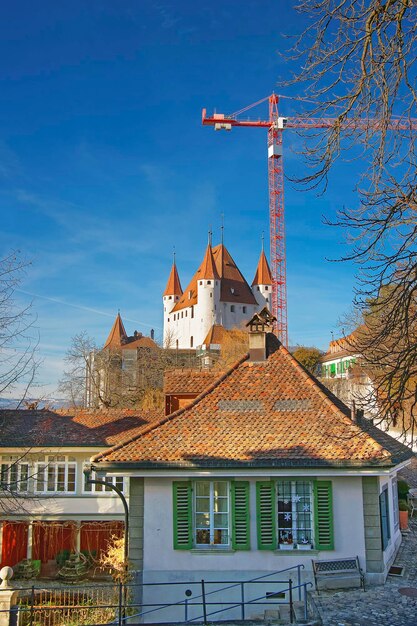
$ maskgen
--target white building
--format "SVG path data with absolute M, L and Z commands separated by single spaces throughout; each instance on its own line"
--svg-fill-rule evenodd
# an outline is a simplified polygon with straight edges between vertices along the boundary
M 164 342 L 166 347 L 182 349 L 192 348 L 202 345 L 212 326 L 219 325 L 226 329 L 238 328 L 242 326 L 259 310 L 266 306 L 270 309 L 270 300 L 272 296 L 272 277 L 264 251 L 261 252 L 252 287 L 248 284 L 224 245 L 220 244 L 213 248 L 209 243 L 202 262 L 185 290 L 182 289 L 175 260 L 163 295 L 164 317 Z
M 398 471 L 409 462 L 412 452 L 368 422 L 363 422 L 316 381 L 273 336 L 252 330 L 249 334 L 250 356 L 246 355 L 196 399 L 129 441 L 92 459 L 94 469 L 130 478 L 130 558 L 144 584 L 142 606 L 159 604 L 162 592 L 165 603 L 176 602 L 176 607 L 162 606 L 149 617 L 154 622 L 183 620 L 187 594 L 201 599 L 201 580 L 205 581 L 207 593 L 224 586 L 221 581 L 249 581 L 264 576 L 265 584 L 245 585 L 245 600 L 273 593 L 289 597 L 287 576 L 296 580 L 296 566 L 301 565 L 301 584 L 312 580 L 311 559 L 338 560 L 357 555 L 368 583 L 383 584 L 401 542 L 396 481 Z M 240 583 L 230 585 L 218 595 L 211 595 L 210 615 L 216 614 L 216 619 L 240 619 Z M 255 618 L 263 606 L 247 606 L 247 618 Z M 191 608 L 188 617 L 197 619 L 201 614 L 201 607 Z M 269 582 L 276 572 L 282 586 Z M 174 583 L 159 589 L 155 583 Z

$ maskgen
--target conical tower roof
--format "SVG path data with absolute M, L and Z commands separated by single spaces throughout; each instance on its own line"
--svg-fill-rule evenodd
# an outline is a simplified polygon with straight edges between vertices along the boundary
M 272 277 L 269 265 L 265 254 L 262 249 L 259 259 L 258 264 L 255 275 L 252 285 L 272 285 Z
M 127 338 L 127 334 L 124 327 L 120 314 L 118 312 L 114 323 L 104 346 L 104 348 L 120 348 L 124 342 Z
M 177 296 L 181 296 L 183 292 L 182 289 L 177 269 L 175 261 L 174 260 L 165 290 L 162 296 L 172 295 Z
M 210 243 L 209 243 L 206 250 L 205 256 L 201 265 L 200 266 L 200 270 L 199 279 L 205 279 L 203 280 L 212 279 L 219 279 L 220 277 L 218 272 L 216 266 L 213 256 L 213 252 Z

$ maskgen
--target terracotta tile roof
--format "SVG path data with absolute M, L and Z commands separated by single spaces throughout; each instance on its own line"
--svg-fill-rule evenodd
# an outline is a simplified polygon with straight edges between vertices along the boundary
M 163 410 L 148 411 L 129 409 L 114 409 L 92 410 L 83 409 L 73 410 L 59 410 L 0 410 L 0 427 L 1 435 L 0 446 L 5 447 L 14 447 L 23 446 L 28 448 L 37 446 L 82 447 L 112 446 L 137 434 L 144 428 L 163 417 Z
M 175 261 L 172 266 L 171 270 L 165 290 L 162 296 L 171 295 L 178 295 L 179 297 L 183 293 L 178 273 Z
M 214 344 L 221 345 L 225 336 L 229 331 L 219 324 L 213 324 L 203 342 L 203 345 L 209 345 Z
M 235 302 L 240 303 L 257 305 L 257 302 L 252 292 L 250 287 L 237 267 L 230 254 L 222 243 L 212 249 L 212 255 L 217 273 L 220 280 L 220 300 L 231 303 Z M 207 254 L 207 250 L 205 258 L 188 285 L 180 299 L 172 310 L 174 312 L 197 304 L 197 293 L 198 280 L 202 279 L 205 271 L 205 261 Z
M 158 347 L 154 340 L 147 336 L 142 335 L 141 333 L 138 333 L 132 337 L 128 337 L 121 347 L 122 350 L 127 350 L 141 348 L 148 348 L 155 349 Z
M 120 313 L 118 313 L 109 335 L 104 345 L 104 348 L 119 348 L 127 337 L 127 333 L 126 332 L 121 318 Z
M 269 265 L 267 259 L 263 250 L 262 249 L 255 275 L 252 285 L 272 285 L 272 277 Z
M 219 279 L 220 277 L 218 272 L 214 261 L 212 249 L 210 243 L 207 247 L 204 259 L 200 267 L 201 272 L 198 278 L 206 280 L 213 279 Z
M 167 370 L 164 375 L 164 393 L 168 395 L 179 394 L 188 394 L 199 395 L 215 382 L 216 382 L 223 372 L 208 370 L 199 370 L 188 368 L 182 368 L 184 369 Z
M 94 461 L 135 467 L 312 467 L 334 466 L 338 467 L 385 466 L 389 467 L 412 456 L 410 450 L 369 424 L 365 428 L 350 421 L 350 410 L 333 396 L 309 374 L 282 345 L 263 363 L 248 362 L 246 355 L 213 385 L 187 406 L 149 426 L 140 434 L 104 453 L 96 456 Z

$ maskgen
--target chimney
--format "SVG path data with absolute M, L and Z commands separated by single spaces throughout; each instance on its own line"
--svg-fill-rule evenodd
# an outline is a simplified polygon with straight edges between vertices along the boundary
M 260 313 L 256 313 L 246 325 L 249 329 L 249 349 L 250 361 L 265 361 L 267 358 L 267 333 L 272 332 L 273 322 L 277 320 L 274 316 L 273 317 L 265 306 Z

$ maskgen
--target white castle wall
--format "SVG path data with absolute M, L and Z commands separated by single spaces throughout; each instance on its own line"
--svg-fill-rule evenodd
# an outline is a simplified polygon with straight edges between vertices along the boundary
M 202 344 L 213 324 L 220 324 L 227 329 L 243 327 L 254 314 L 265 306 L 270 307 L 271 287 L 267 285 L 253 286 L 252 290 L 257 301 L 257 305 L 234 302 L 220 302 L 220 280 L 199 280 L 197 285 L 198 295 L 197 304 L 193 307 L 186 307 L 174 313 L 172 309 L 181 297 L 177 296 L 164 296 L 163 300 L 164 308 L 164 344 L 172 348 L 185 349 L 194 348 Z

